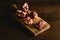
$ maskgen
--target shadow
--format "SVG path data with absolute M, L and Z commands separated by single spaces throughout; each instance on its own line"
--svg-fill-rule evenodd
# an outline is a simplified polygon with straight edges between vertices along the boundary
M 31 33 L 27 30 L 24 28 L 24 26 L 20 23 L 18 21 L 16 21 L 16 19 L 14 19 L 12 15 L 14 13 L 16 12 L 12 10 L 10 7 L 10 4 L 12 4 L 12 2 L 11 1 L 9 2 L 9 1 L 2 1 L 2 4 L 1 4 L 2 6 L 1 6 L 0 10 L 2 11 L 0 13 L 2 14 L 0 16 L 1 19 L 0 18 L 1 30 L 0 31 L 3 32 L 4 31 L 4 33 L 6 33 L 6 35 L 8 34 L 8 37 L 13 34 L 12 33 L 14 33 L 14 35 L 16 35 L 19 36 L 20 35 L 20 36 L 24 36 L 25 37 L 25 36 L 29 36 L 30 37 L 31 36 Z M 4 35 L 4 34 L 1 34 L 1 35 Z M 2 29 L 3 31 L 1 31 Z M 12 32 L 10 32 L 11 30 Z M 10 33 L 7 32 L 10 32 Z M 18 32 L 19 31 L 19 33 Z M 26 35 L 24 36 L 24 35 Z M 5 30 L 5 31 L 4 30 Z M 10 33 L 11 33 L 11 34 Z M 17 34 L 16 34 L 17 33 Z

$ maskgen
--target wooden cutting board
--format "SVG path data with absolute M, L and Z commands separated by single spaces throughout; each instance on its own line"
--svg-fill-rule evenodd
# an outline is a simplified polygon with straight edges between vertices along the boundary
M 33 19 L 34 24 L 40 20 L 43 20 L 44 22 L 44 27 L 40 28 L 40 29 L 35 27 L 33 24 L 28 25 L 30 24 L 27 25 L 24 20 L 25 19 L 17 17 L 16 13 L 12 15 L 14 16 L 13 17 L 19 22 L 23 25 L 24 25 L 25 28 L 29 30 L 27 31 L 29 31 L 35 36 L 36 36 L 50 28 L 50 25 L 45 21 L 41 18 L 39 17 Z M 11 6 L 16 9 L 20 9 L 14 4 Z M 30 12 L 31 11 L 27 12 L 30 13 Z
M 24 25 L 25 28 L 29 30 L 27 31 L 29 31 L 35 36 L 36 36 L 50 28 L 50 25 L 45 21 L 39 17 L 38 17 L 32 20 L 34 21 L 43 20 L 44 22 L 44 27 L 40 28 L 40 29 L 35 27 L 33 24 L 27 24 L 29 25 L 25 24 L 25 22 L 23 18 L 18 18 L 14 13 L 14 18 L 23 25 Z

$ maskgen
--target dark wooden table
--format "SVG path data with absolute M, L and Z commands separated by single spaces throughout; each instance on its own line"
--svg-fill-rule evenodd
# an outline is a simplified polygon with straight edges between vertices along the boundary
M 39 16 L 49 23 L 51 26 L 51 28 L 50 29 L 35 37 L 33 36 L 26 30 L 24 29 L 26 28 L 22 27 L 24 26 L 19 23 L 11 16 L 13 12 L 11 11 L 13 10 L 9 9 L 9 5 L 13 3 L 13 2 L 17 2 L 15 1 L 10 1 L 12 0 L 8 1 L 10 0 L 4 0 L 6 1 L 1 0 L 0 3 L 0 40 L 60 40 L 60 5 L 59 1 L 31 1 L 30 4 L 30 9 L 32 10 L 36 10 L 39 14 Z

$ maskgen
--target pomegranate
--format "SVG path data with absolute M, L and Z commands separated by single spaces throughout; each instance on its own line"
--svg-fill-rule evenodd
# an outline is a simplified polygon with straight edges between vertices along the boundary
M 23 9 L 25 12 L 29 10 L 29 7 L 27 3 L 24 3 L 23 8 Z
M 44 20 L 40 20 L 36 25 L 37 28 L 42 28 L 44 26 L 43 21 Z
M 38 14 L 34 11 L 33 12 L 32 11 L 30 15 L 31 17 L 32 18 L 37 18 Z
M 28 24 L 32 24 L 33 22 L 31 18 L 30 17 L 26 17 L 26 21 Z
M 17 14 L 19 17 L 23 17 L 24 18 L 25 17 L 27 13 L 20 10 L 17 10 Z

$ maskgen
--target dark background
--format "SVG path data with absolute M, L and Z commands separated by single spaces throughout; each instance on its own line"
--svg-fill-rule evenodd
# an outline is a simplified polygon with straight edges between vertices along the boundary
M 30 1 L 26 0 L 0 0 L 0 40 L 60 40 L 60 1 L 58 0 L 38 0 L 40 1 L 34 0 L 28 0 Z M 51 28 L 39 35 L 35 37 L 30 34 L 26 29 L 25 31 L 25 28 L 12 17 L 12 15 L 14 12 L 10 9 L 10 5 L 13 5 L 11 4 L 16 3 L 18 5 L 19 4 L 20 5 L 24 2 L 28 2 L 30 7 L 30 10 L 33 10 L 37 11 L 37 12 L 41 18 L 48 22 L 51 26 Z

